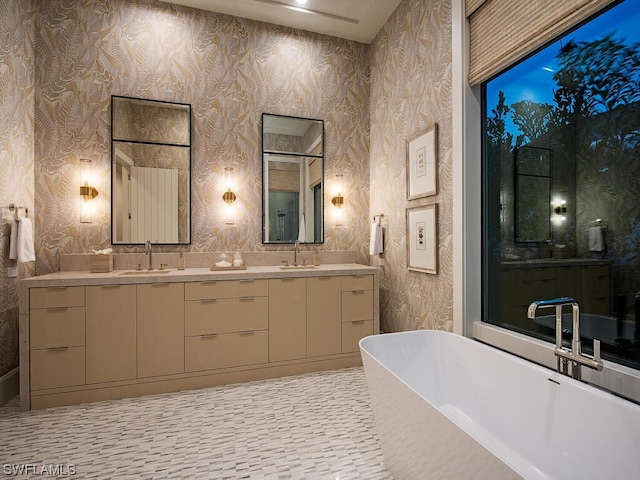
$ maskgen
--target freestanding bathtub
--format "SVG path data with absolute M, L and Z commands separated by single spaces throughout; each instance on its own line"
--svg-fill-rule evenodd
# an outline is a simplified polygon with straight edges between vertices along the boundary
M 462 336 L 444 332 L 421 330 L 372 336 L 362 339 L 360 345 L 365 372 L 386 465 L 395 479 L 547 479 L 640 479 L 640 406 L 552 371 Z

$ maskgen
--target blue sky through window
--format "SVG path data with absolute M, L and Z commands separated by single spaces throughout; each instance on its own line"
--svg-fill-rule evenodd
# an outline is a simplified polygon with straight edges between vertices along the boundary
M 585 41 L 593 41 L 613 32 L 616 39 L 624 40 L 628 44 L 633 44 L 640 41 L 640 0 L 626 0 L 588 23 L 568 34 L 499 76 L 495 79 L 487 83 L 487 107 L 488 115 L 498 102 L 498 92 L 503 90 L 507 106 L 519 100 L 529 100 L 539 103 L 553 104 L 553 91 L 556 87 L 553 76 L 558 67 L 558 61 L 556 57 L 562 46 L 571 41 L 577 43 Z M 507 130 L 517 136 L 517 130 L 508 118 L 507 123 Z

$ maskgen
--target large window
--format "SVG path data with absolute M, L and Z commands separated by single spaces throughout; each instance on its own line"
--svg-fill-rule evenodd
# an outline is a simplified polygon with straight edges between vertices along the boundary
M 527 318 L 526 310 L 531 301 L 566 296 L 576 297 L 581 309 L 581 331 L 584 349 L 588 352 L 594 338 L 600 339 L 604 358 L 640 369 L 640 28 L 640 0 L 628 0 L 619 4 L 483 85 L 484 123 L 483 231 L 484 321 L 553 342 L 556 329 L 551 311 L 534 321 Z M 567 311 L 565 330 L 566 342 L 571 336 L 570 315 Z

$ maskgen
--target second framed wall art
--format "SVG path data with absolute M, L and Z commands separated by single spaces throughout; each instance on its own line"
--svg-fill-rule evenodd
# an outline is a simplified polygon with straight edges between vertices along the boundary
M 438 274 L 438 211 L 437 204 L 417 207 L 407 209 L 407 216 L 406 220 L 407 230 L 406 234 L 407 242 L 407 267 L 409 270 L 432 274 Z

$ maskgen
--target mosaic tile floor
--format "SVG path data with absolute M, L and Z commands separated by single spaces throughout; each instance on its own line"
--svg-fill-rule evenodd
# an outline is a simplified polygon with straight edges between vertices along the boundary
M 359 479 L 372 480 L 392 478 L 385 468 L 362 367 L 352 368 L 206 389 L 20 413 L 17 397 L 0 409 L 0 478 L 40 479 L 44 478 L 111 479 L 267 479 L 271 480 L 326 479 Z

